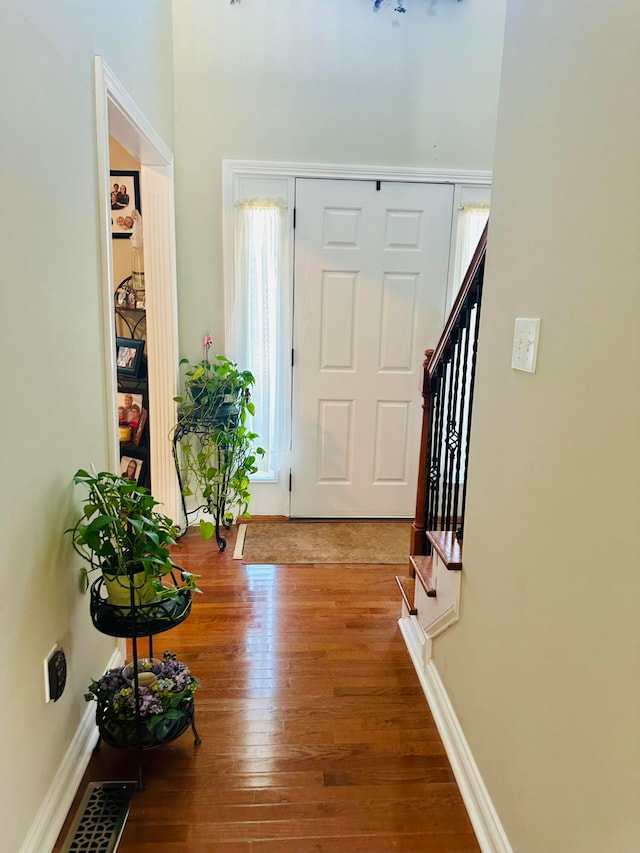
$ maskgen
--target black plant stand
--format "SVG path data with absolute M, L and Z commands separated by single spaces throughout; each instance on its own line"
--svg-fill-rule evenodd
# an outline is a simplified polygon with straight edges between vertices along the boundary
M 221 533 L 221 527 L 229 530 L 231 523 L 225 522 L 226 502 L 231 474 L 231 470 L 225 466 L 222 473 L 213 486 L 212 495 L 203 503 L 191 510 L 187 509 L 183 492 L 184 486 L 181 475 L 178 449 L 182 440 L 191 435 L 201 440 L 210 438 L 215 425 L 205 420 L 187 417 L 180 420 L 175 428 L 172 439 L 173 455 L 180 491 L 183 511 L 186 522 L 185 528 L 180 535 L 184 535 L 189 526 L 189 520 L 201 511 L 210 514 L 213 518 L 215 526 L 215 538 L 220 551 L 225 551 L 227 543 L 226 539 Z M 224 448 L 220 448 L 220 452 L 233 455 L 234 448 L 232 444 Z
M 133 681 L 135 716 L 135 729 L 124 739 L 109 727 L 109 707 L 99 702 L 95 718 L 99 731 L 98 749 L 102 740 L 117 749 L 138 750 L 138 790 L 143 790 L 142 751 L 173 741 L 191 726 L 194 736 L 194 745 L 199 746 L 201 742 L 195 723 L 195 710 L 193 696 L 180 708 L 181 716 L 157 736 L 145 733 L 139 708 L 138 639 L 148 637 L 148 657 L 153 658 L 153 636 L 170 630 L 185 620 L 191 612 L 192 595 L 190 590 L 180 588 L 175 599 L 164 599 L 144 604 L 136 604 L 133 581 L 131 585 L 130 606 L 126 608 L 111 604 L 107 598 L 103 580 L 100 576 L 91 586 L 90 610 L 94 626 L 101 632 L 110 636 L 131 639 L 132 643 Z M 179 588 L 173 572 L 171 576 L 174 587 Z M 177 566 L 176 572 L 183 572 Z

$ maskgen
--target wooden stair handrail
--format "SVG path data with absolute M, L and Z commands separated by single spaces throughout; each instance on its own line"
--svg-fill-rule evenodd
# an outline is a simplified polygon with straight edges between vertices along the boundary
M 425 354 L 432 352 L 431 357 L 426 365 L 429 373 L 429 380 L 433 377 L 462 311 L 473 289 L 478 287 L 476 274 L 484 261 L 486 250 L 488 226 L 487 222 L 466 273 L 448 319 L 435 350 L 427 350 Z

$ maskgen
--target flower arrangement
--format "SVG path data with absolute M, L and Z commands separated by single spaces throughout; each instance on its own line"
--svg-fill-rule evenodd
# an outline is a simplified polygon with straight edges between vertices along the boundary
M 117 746 L 150 746 L 170 740 L 182 732 L 193 718 L 193 695 L 199 684 L 185 664 L 177 660 L 174 654 L 166 650 L 161 661 L 138 662 L 138 672 L 152 673 L 155 679 L 140 680 L 137 691 L 141 732 L 137 725 L 135 684 L 124 674 L 130 667 L 120 667 L 107 671 L 99 680 L 92 680 L 85 696 L 85 701 L 98 701 L 97 722 L 106 741 Z

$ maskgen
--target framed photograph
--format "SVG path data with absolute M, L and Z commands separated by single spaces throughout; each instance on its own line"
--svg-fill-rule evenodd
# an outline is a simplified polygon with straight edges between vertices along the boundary
M 147 411 L 143 407 L 143 394 L 133 392 L 126 391 L 117 393 L 118 417 L 118 422 L 119 426 L 130 426 L 132 430 L 133 435 L 136 431 L 139 423 L 142 411 Z
M 147 409 L 141 408 L 140 414 L 138 422 L 135 430 L 132 429 L 132 440 L 135 447 L 138 447 L 142 438 L 147 421 L 148 415 Z
M 117 373 L 119 378 L 125 378 L 138 379 L 140 375 L 143 360 L 144 344 L 144 340 L 116 337 L 116 359 Z
M 111 207 L 112 238 L 128 238 L 132 235 L 134 222 L 132 214 L 135 209 L 141 212 L 140 204 L 139 171 L 123 170 L 110 170 L 111 180 L 110 185 Z
M 126 479 L 139 484 L 140 482 L 144 460 L 136 458 L 130 456 L 122 455 L 120 461 L 120 475 Z

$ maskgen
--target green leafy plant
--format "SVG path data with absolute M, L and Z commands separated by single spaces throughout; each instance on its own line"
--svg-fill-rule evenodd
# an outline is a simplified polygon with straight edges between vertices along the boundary
M 67 531 L 72 537 L 73 547 L 89 566 L 82 569 L 83 587 L 87 586 L 89 572 L 99 570 L 107 578 L 131 578 L 140 573 L 150 582 L 156 597 L 165 598 L 175 597 L 181 590 L 187 589 L 197 591 L 196 576 L 181 569 L 182 585 L 165 587 L 161 578 L 172 573 L 175 567 L 168 548 L 176 543 L 177 528 L 171 519 L 155 510 L 158 503 L 146 488 L 110 472 L 91 473 L 81 468 L 73 477 L 73 483 L 85 486 L 89 493 L 83 502 L 83 513 L 74 526 Z
M 257 472 L 257 457 L 264 455 L 264 449 L 255 446 L 258 436 L 247 424 L 248 416 L 256 414 L 250 395 L 255 379 L 249 370 L 240 370 L 237 364 L 223 355 L 217 355 L 209 362 L 210 335 L 203 338 L 203 359 L 192 365 L 187 358 L 180 361 L 181 366 L 188 365 L 185 374 L 185 390 L 183 395 L 175 398 L 179 405 L 178 421 L 171 434 L 183 498 L 195 496 L 214 518 L 214 522 L 201 520 L 200 529 L 204 540 L 215 536 L 222 551 L 226 543 L 219 533 L 220 522 L 228 525 L 235 515 L 246 514 L 250 500 L 250 476 Z
M 255 382 L 253 374 L 247 370 L 241 371 L 235 362 L 222 355 L 214 356 L 213 361 L 209 362 L 209 351 L 212 344 L 212 336 L 206 335 L 202 340 L 203 358 L 193 365 L 186 357 L 180 360 L 180 366 L 187 365 L 184 382 L 185 394 L 174 398 L 180 408 L 180 421 L 206 422 L 214 424 L 227 421 L 235 408 L 239 414 L 243 414 L 246 422 L 246 413 L 254 415 L 255 409 L 250 399 L 251 389 Z

